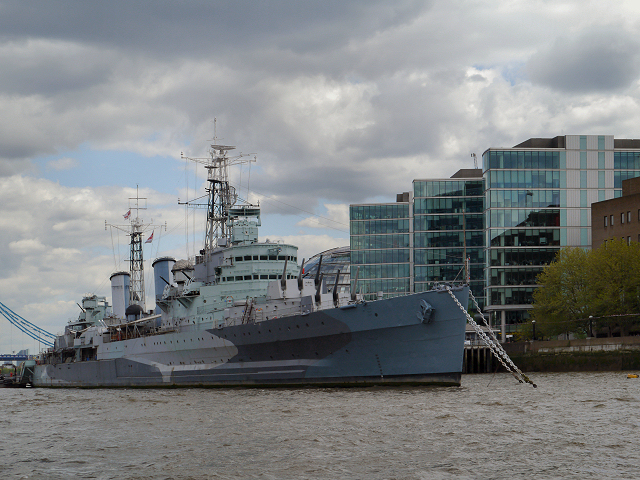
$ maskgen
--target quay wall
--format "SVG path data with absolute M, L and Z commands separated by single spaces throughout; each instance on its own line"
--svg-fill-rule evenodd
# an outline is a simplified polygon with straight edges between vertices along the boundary
M 524 372 L 567 372 L 590 371 L 624 371 L 629 370 L 640 371 L 640 336 L 631 337 L 590 338 L 575 340 L 534 341 L 502 344 L 516 365 Z

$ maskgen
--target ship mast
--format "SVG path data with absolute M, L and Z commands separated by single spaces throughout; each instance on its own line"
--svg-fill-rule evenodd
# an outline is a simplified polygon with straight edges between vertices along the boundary
M 135 217 L 131 214 L 130 247 L 130 291 L 129 289 L 130 298 L 129 305 L 137 304 L 145 308 L 144 270 L 142 240 L 143 228 L 143 223 L 139 216 L 139 210 L 146 210 L 146 198 L 139 197 L 139 190 L 136 186 L 136 198 L 129 198 L 130 206 L 133 200 L 135 200 L 135 206 L 130 208 L 131 213 L 135 207 Z M 140 206 L 140 200 L 144 200 L 145 207 Z
M 136 197 L 129 197 L 129 210 L 124 217 L 130 221 L 130 225 L 116 225 L 108 224 L 105 220 L 105 231 L 108 226 L 122 231 L 126 233 L 130 236 L 130 255 L 129 259 L 130 267 L 129 305 L 138 304 L 145 310 L 144 258 L 143 255 L 143 240 L 144 232 L 154 227 L 164 228 L 166 231 L 166 225 L 158 225 L 144 224 L 138 211 L 147 209 L 147 197 L 139 197 L 139 187 L 136 185 Z
M 190 201 L 178 204 L 186 204 L 193 207 L 206 207 L 207 213 L 204 248 L 200 253 L 204 255 L 212 251 L 217 247 L 228 245 L 230 234 L 228 221 L 230 208 L 237 203 L 238 197 L 236 190 L 229 182 L 229 167 L 231 166 L 249 163 L 256 161 L 255 154 L 244 154 L 240 153 L 231 157 L 227 153 L 237 147 L 213 143 L 210 148 L 209 157 L 197 158 L 182 156 L 182 158 L 204 165 L 207 170 L 207 180 L 208 184 L 205 188 L 208 200 L 206 205 L 194 203 Z M 214 141 L 218 140 L 214 136 Z

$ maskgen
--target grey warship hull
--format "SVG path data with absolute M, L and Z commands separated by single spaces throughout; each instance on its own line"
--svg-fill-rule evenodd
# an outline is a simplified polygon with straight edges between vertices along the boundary
M 54 357 L 35 367 L 33 385 L 40 387 L 175 387 L 362 386 L 386 384 L 411 385 L 459 385 L 462 367 L 466 317 L 447 290 L 443 289 L 382 300 L 352 304 L 342 307 L 264 320 L 259 322 L 191 330 L 187 327 L 161 333 L 122 340 L 104 335 L 104 344 L 86 346 L 91 353 L 80 360 L 57 362 Z M 465 306 L 468 296 L 468 286 L 451 289 L 451 293 Z M 432 309 L 427 317 L 421 309 L 425 301 Z

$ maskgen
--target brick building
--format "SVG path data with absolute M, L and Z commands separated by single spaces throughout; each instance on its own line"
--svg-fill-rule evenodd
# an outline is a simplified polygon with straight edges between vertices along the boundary
M 621 239 L 627 242 L 636 241 L 640 242 L 640 176 L 622 181 L 622 196 L 608 200 L 593 203 L 591 207 L 592 229 L 592 248 L 596 249 L 609 239 Z

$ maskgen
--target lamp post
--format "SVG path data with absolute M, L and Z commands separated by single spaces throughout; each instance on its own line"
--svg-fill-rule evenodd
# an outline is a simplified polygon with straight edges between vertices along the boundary
M 535 319 L 533 320 L 532 321 L 532 338 L 534 342 L 536 338 L 536 333 L 535 329 L 536 323 Z

